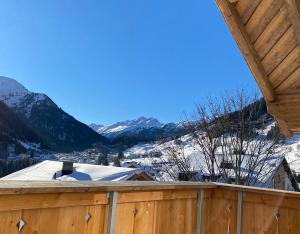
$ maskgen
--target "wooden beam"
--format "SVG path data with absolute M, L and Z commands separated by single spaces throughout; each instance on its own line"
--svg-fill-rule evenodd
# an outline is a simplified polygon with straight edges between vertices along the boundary
M 282 133 L 283 134 L 287 137 L 291 137 L 293 134 L 289 129 L 289 128 L 286 122 L 282 120 L 278 119 L 277 120 L 277 121 L 279 125 L 279 127 Z
M 276 98 L 274 91 L 267 77 L 266 73 L 259 57 L 251 42 L 243 24 L 236 10 L 233 5 L 226 0 L 215 0 L 220 10 L 236 41 L 250 69 L 255 79 L 267 102 L 274 102 Z

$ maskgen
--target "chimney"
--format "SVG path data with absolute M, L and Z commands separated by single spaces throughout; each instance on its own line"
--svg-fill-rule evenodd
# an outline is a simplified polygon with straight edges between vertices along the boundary
M 73 172 L 73 162 L 67 161 L 63 161 L 62 176 L 72 174 Z

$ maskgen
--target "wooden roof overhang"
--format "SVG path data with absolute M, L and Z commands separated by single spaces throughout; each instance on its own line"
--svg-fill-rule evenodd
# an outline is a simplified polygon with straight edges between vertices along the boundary
M 249 67 L 268 105 L 269 112 L 276 118 L 282 131 L 285 135 L 289 136 L 295 133 L 300 133 L 300 0 L 215 0 Z

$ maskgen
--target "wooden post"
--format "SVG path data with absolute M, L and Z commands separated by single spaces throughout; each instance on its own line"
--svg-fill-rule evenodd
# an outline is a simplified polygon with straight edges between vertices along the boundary
M 203 210 L 204 194 L 204 189 L 199 189 L 197 192 L 197 221 L 196 234 L 201 234 L 202 232 L 202 223 L 203 213 L 202 215 Z
M 118 192 L 110 192 L 108 193 L 109 201 L 109 206 L 108 223 L 108 229 L 107 233 L 110 234 L 114 234 L 115 230 L 116 216 L 117 202 L 118 196 Z
M 243 199 L 244 193 L 241 191 L 238 192 L 237 207 L 237 234 L 241 234 L 242 232 L 242 220 L 243 216 L 242 218 L 243 206 Z

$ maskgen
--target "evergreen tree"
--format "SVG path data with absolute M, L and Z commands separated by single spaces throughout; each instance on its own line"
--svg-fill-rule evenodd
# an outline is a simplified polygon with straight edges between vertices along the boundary
M 119 161 L 120 160 L 124 158 L 124 154 L 123 151 L 119 151 L 118 156 Z
M 121 167 L 121 163 L 119 159 L 120 158 L 115 158 L 114 162 L 114 166 L 117 167 Z
M 102 160 L 101 165 L 105 166 L 109 166 L 109 162 L 107 156 L 103 156 L 105 157 L 102 157 Z

